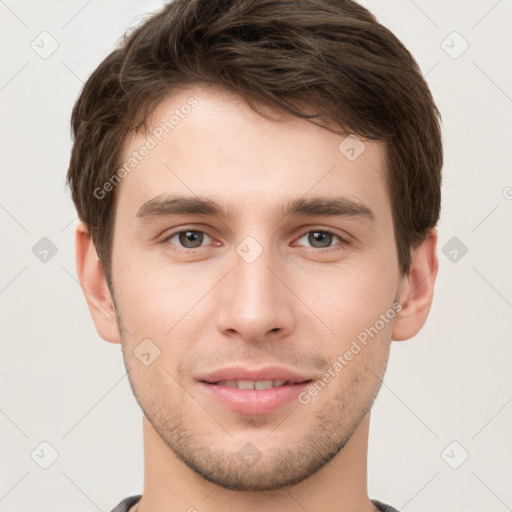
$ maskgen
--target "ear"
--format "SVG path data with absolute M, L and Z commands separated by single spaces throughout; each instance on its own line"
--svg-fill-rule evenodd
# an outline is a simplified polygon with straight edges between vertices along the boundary
M 419 247 L 412 251 L 411 258 L 411 266 L 409 272 L 402 280 L 399 295 L 399 301 L 402 308 L 395 318 L 392 335 L 392 339 L 398 341 L 406 340 L 417 334 L 425 323 L 429 313 L 433 297 L 434 285 L 438 270 L 438 260 L 436 251 L 437 245 L 437 231 L 433 228 Z
M 109 290 L 104 272 L 88 229 L 85 223 L 80 221 L 76 229 L 76 259 L 77 275 L 98 333 L 104 340 L 114 343 L 120 343 L 120 334 L 113 300 Z

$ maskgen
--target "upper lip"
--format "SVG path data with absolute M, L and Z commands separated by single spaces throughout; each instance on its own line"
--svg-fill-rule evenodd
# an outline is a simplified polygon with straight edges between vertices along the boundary
M 300 383 L 310 379 L 310 378 L 297 373 L 283 367 L 275 366 L 269 366 L 261 368 L 245 368 L 242 366 L 232 366 L 223 368 L 201 376 L 196 380 L 213 383 L 223 381 L 232 381 L 245 380 L 252 381 L 275 380 L 283 380 L 292 383 Z

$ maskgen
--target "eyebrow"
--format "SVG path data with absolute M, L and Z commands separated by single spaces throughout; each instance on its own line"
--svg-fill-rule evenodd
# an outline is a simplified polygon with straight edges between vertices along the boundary
M 141 222 L 146 223 L 159 219 L 175 215 L 203 215 L 227 218 L 232 215 L 232 210 L 224 207 L 215 201 L 205 198 L 190 196 L 159 195 L 147 201 L 141 206 L 136 215 Z M 330 216 L 359 217 L 374 222 L 375 214 L 368 206 L 346 197 L 314 197 L 309 199 L 302 198 L 290 200 L 286 205 L 282 205 L 278 212 L 283 216 Z

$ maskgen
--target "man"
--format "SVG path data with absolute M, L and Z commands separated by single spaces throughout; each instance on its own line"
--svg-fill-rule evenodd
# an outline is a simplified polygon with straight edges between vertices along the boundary
M 370 412 L 385 372 L 391 341 L 409 339 L 423 327 L 429 312 L 438 265 L 436 251 L 442 159 L 439 114 L 417 64 L 401 43 L 366 10 L 350 0 L 175 0 L 131 33 L 89 78 L 75 106 L 72 121 L 75 139 L 67 178 L 81 220 L 76 230 L 77 272 L 98 332 L 104 340 L 121 344 L 132 390 L 143 411 L 145 473 L 143 494 L 124 499 L 113 511 L 159 512 L 168 511 L 392 511 L 396 509 L 367 496 L 366 465 Z

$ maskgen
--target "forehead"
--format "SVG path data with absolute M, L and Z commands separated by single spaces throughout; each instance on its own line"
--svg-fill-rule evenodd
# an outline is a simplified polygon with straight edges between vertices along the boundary
M 390 207 L 385 178 L 385 153 L 381 143 L 333 133 L 310 122 L 284 113 L 271 112 L 275 119 L 267 119 L 256 112 L 241 98 L 220 88 L 196 85 L 176 91 L 158 105 L 148 124 L 149 134 L 133 134 L 127 142 L 122 162 L 127 172 L 117 187 L 118 208 L 135 217 L 139 207 L 154 197 L 164 194 L 208 197 L 229 205 L 230 210 L 242 214 L 250 207 L 275 207 L 282 203 L 312 194 L 326 196 L 342 195 L 361 203 L 370 203 L 377 215 L 389 217 Z

